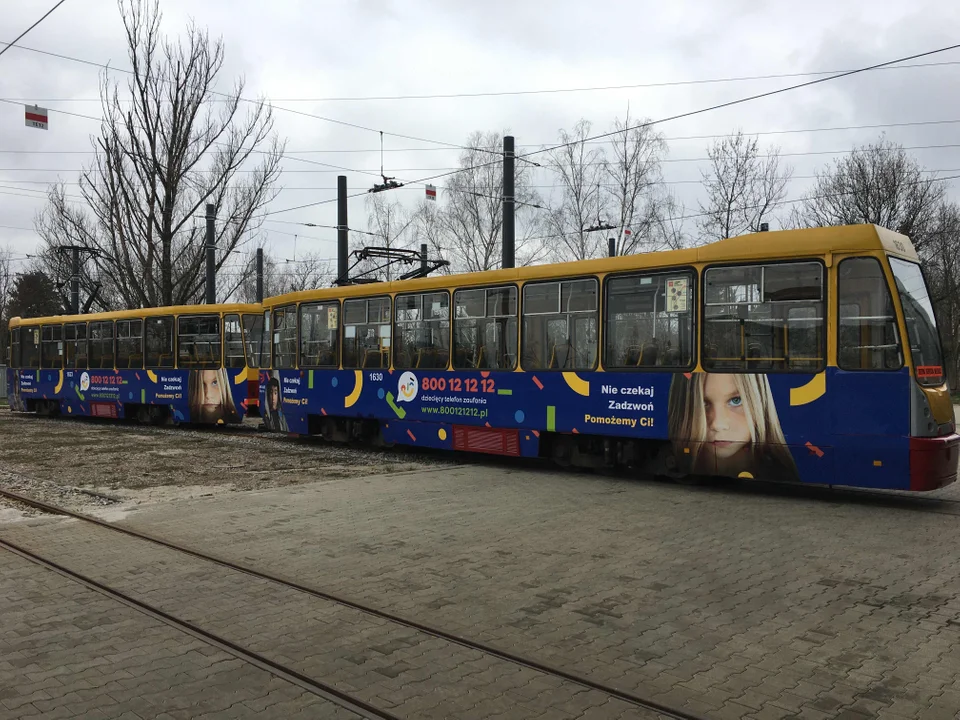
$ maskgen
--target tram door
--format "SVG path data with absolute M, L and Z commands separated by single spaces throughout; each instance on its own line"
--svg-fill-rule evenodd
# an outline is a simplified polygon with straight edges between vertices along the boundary
M 852 474 L 853 483 L 879 487 L 902 487 L 909 482 L 909 394 L 911 378 L 904 362 L 901 338 L 889 283 L 879 258 L 866 256 L 846 256 L 838 259 L 836 265 L 837 369 L 827 388 L 831 400 L 837 460 L 835 470 L 841 476 Z

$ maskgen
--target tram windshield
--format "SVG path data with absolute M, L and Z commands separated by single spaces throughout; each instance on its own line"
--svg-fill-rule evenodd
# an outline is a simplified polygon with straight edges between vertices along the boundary
M 922 385 L 939 385 L 943 383 L 944 377 L 941 348 L 933 308 L 919 264 L 893 257 L 889 257 L 901 302 L 917 380 Z

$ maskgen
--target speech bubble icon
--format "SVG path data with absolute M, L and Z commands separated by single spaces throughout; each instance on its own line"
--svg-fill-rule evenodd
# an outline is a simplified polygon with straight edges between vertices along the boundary
M 408 402 L 412 401 L 416 398 L 418 390 L 418 382 L 416 377 L 412 372 L 406 371 L 400 377 L 398 383 L 398 389 L 397 402 Z

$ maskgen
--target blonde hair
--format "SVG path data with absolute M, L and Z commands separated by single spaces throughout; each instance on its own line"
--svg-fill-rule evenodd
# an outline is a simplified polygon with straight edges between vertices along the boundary
M 188 401 L 191 414 L 197 413 L 203 404 L 203 397 L 204 393 L 202 380 L 204 372 L 215 372 L 217 376 L 217 387 L 220 397 L 221 419 L 225 421 L 236 420 L 239 416 L 231 393 L 229 379 L 225 367 L 215 370 L 211 369 L 205 370 L 195 370 L 190 372 L 188 391 L 189 397 Z
M 794 460 L 787 447 L 767 376 L 763 374 L 731 374 L 743 402 L 743 411 L 751 436 L 750 450 L 755 464 L 769 457 L 797 478 L 798 474 Z M 689 469 L 695 473 L 703 462 L 702 452 L 707 436 L 707 424 L 704 395 L 707 373 L 675 374 L 671 384 L 668 406 L 669 434 L 676 456 L 683 459 L 685 449 L 689 449 Z

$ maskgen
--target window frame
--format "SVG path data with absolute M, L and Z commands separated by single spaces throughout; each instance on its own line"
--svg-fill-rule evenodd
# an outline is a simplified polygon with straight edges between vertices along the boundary
M 177 315 L 175 319 L 175 364 L 176 368 L 190 370 L 217 369 L 222 369 L 224 365 L 223 360 L 224 351 L 223 342 L 223 321 L 222 314 L 218 312 L 196 312 Z M 217 322 L 218 332 L 219 358 L 215 359 L 215 364 L 203 363 L 191 364 L 185 367 L 180 366 L 181 336 L 181 321 L 195 318 L 215 318 Z
M 19 326 L 10 329 L 10 342 L 8 363 L 11 368 L 16 369 L 20 368 L 22 360 L 20 356 L 21 350 L 21 327 Z
M 923 388 L 930 389 L 948 384 L 947 373 L 947 366 L 948 358 L 943 339 L 941 327 L 931 292 L 931 285 L 923 263 L 919 259 L 913 260 L 886 253 L 881 264 L 886 278 L 888 273 L 893 282 L 892 286 L 897 290 L 894 300 L 894 309 L 898 319 L 898 332 L 901 336 L 901 347 L 902 366 L 906 364 L 906 349 L 910 352 L 910 366 L 914 380 Z M 931 306 L 941 366 L 943 373 L 939 382 L 935 383 L 923 383 L 917 372 L 918 363 L 915 358 L 903 300 L 898 284 L 898 278 L 892 260 L 897 260 L 905 264 L 917 266 Z M 902 317 L 902 329 L 899 327 Z
M 410 291 L 395 294 L 391 301 L 391 327 L 390 350 L 390 367 L 400 370 L 435 372 L 447 371 L 451 368 L 453 349 L 452 293 L 448 287 L 434 290 Z M 398 305 L 398 300 L 403 298 L 414 297 L 420 298 L 420 314 L 423 315 L 423 297 L 430 295 L 442 295 L 446 295 L 448 301 L 447 334 L 447 362 L 444 367 L 434 368 L 419 368 L 396 365 L 396 355 L 398 323 L 397 317 Z M 417 322 L 424 322 L 422 317 Z M 442 319 L 436 322 L 443 323 Z
M 451 294 L 450 307 L 451 324 L 450 359 L 449 367 L 456 371 L 476 371 L 476 368 L 458 368 L 455 363 L 456 351 L 456 326 L 457 320 L 455 316 L 456 298 L 457 293 L 463 292 L 484 291 L 512 289 L 516 292 L 516 313 L 512 316 L 516 323 L 516 330 L 515 334 L 516 346 L 515 359 L 512 367 L 497 368 L 483 371 L 494 372 L 514 372 L 520 367 L 522 314 L 521 309 L 521 287 L 516 283 L 500 283 L 502 284 L 461 286 L 454 288 Z M 486 313 L 486 295 L 484 295 L 484 312 Z M 471 319 L 475 320 L 481 318 L 463 318 L 463 320 Z M 484 319 L 490 319 L 485 313 Z
M 89 322 L 87 332 L 88 369 L 97 369 L 101 370 L 108 369 L 116 369 L 117 329 L 115 320 L 98 320 Z M 104 325 L 110 325 L 112 329 L 111 340 L 111 352 L 110 356 L 113 362 L 108 366 L 103 366 L 101 361 L 95 368 L 91 362 L 91 355 L 90 348 L 93 341 L 91 337 L 93 326 L 101 327 Z M 97 338 L 95 342 L 99 343 L 103 342 L 104 338 Z M 105 357 L 100 354 L 100 358 Z
M 145 361 L 144 346 L 144 318 L 140 317 L 136 318 L 126 318 L 115 321 L 115 364 L 118 370 L 129 369 L 143 369 Z M 139 353 L 131 353 L 125 366 L 120 367 L 120 356 L 121 340 L 134 340 L 139 339 Z M 131 334 L 125 336 L 121 336 L 121 326 L 125 326 L 128 333 L 131 333 L 135 323 L 139 323 L 139 335 L 135 336 Z M 140 364 L 131 366 L 129 360 L 139 355 L 140 359 Z
M 41 370 L 41 355 L 42 339 L 40 325 L 30 325 L 21 327 L 29 333 L 36 331 L 37 340 L 35 345 L 32 339 L 28 343 L 24 341 L 23 333 L 21 333 L 20 366 L 21 369 L 36 370 Z M 24 350 L 29 345 L 36 348 L 36 358 L 37 366 L 24 364 Z
M 595 274 L 574 275 L 551 278 L 544 278 L 526 281 L 520 286 L 518 311 L 519 325 L 518 366 L 526 372 L 596 372 L 601 366 L 601 359 L 603 339 L 602 332 L 603 311 L 601 278 Z M 597 322 L 597 347 L 592 367 L 584 368 L 526 368 L 523 363 L 525 347 L 524 343 L 526 335 L 524 319 L 527 317 L 525 311 L 524 291 L 527 286 L 543 285 L 554 283 L 560 285 L 565 282 L 592 280 L 596 283 L 597 306 L 594 312 Z M 561 311 L 552 313 L 535 313 L 529 317 L 539 317 L 551 315 L 570 314 L 562 312 L 562 304 L 563 294 L 562 287 L 558 287 L 558 301 Z M 576 314 L 586 315 L 586 312 L 577 312 Z
M 337 298 L 322 300 L 306 301 L 300 303 L 297 308 L 298 319 L 297 324 L 297 341 L 298 367 L 309 369 L 321 369 L 334 370 L 340 368 L 341 346 L 342 309 L 341 301 Z M 319 365 L 303 363 L 303 309 L 328 307 L 329 306 L 337 306 L 337 327 L 335 332 L 334 349 L 334 362 L 330 364 Z
M 600 309 L 602 325 L 602 332 L 600 336 L 601 351 L 600 356 L 601 366 L 605 372 L 659 372 L 672 373 L 690 371 L 696 368 L 700 358 L 700 277 L 704 274 L 691 265 L 685 265 L 674 268 L 658 268 L 651 270 L 638 269 L 607 274 L 603 279 L 603 301 Z M 608 324 L 607 325 L 608 291 L 608 281 L 626 277 L 674 275 L 683 272 L 692 274 L 693 282 L 689 285 L 693 296 L 691 300 L 692 336 L 691 340 L 692 360 L 688 365 L 666 366 L 608 366 L 606 341 Z
M 839 371 L 856 373 L 873 372 L 895 373 L 900 372 L 907 366 L 906 351 L 909 341 L 904 342 L 905 321 L 902 321 L 902 310 L 899 305 L 899 293 L 895 293 L 895 279 L 889 264 L 883 261 L 887 258 L 869 254 L 855 254 L 846 256 L 835 262 L 837 294 L 838 298 L 835 327 L 836 357 L 836 366 Z M 899 347 L 900 366 L 894 368 L 845 368 L 841 364 L 840 281 L 840 267 L 846 260 L 864 260 L 862 259 L 874 260 L 880 268 L 886 287 L 887 294 L 893 314 Z M 893 277 L 894 284 L 890 285 Z
M 64 337 L 64 325 L 56 323 L 49 323 L 40 326 L 41 339 L 40 346 L 40 369 L 47 370 L 60 370 L 64 369 L 65 361 L 65 353 L 66 347 Z M 52 345 L 55 345 L 56 353 L 59 357 L 59 365 L 53 365 L 47 366 L 45 363 L 45 348 Z M 55 337 L 55 331 L 59 330 L 59 338 Z M 44 334 L 49 334 L 51 339 L 45 339 Z
M 270 308 L 270 319 L 271 325 L 269 338 L 270 344 L 270 348 L 271 368 L 279 370 L 294 370 L 299 368 L 299 335 L 300 331 L 299 322 L 299 303 L 293 302 L 282 305 L 274 306 Z M 276 316 L 279 311 L 283 313 L 285 319 L 288 315 L 292 314 L 296 323 L 293 336 L 294 342 L 293 365 L 277 366 L 277 351 L 278 344 L 275 339 L 274 334 L 278 332 L 276 320 Z
M 87 368 L 89 358 L 88 355 L 88 322 L 85 321 L 64 323 L 63 327 L 64 347 L 64 369 L 69 370 L 83 370 Z M 66 356 L 67 343 L 71 343 L 75 353 L 72 366 L 67 364 L 67 354 Z M 85 361 L 82 366 L 77 363 L 79 356 L 78 350 L 81 340 L 84 344 L 85 353 L 84 355 Z M 73 328 L 75 337 L 71 340 L 67 338 L 67 334 L 68 328 Z M 76 331 L 79 327 L 83 329 L 83 338 L 76 337 Z
M 782 259 L 756 260 L 748 262 L 729 261 L 718 263 L 712 263 L 702 266 L 700 274 L 700 301 L 697 306 L 700 317 L 697 349 L 699 362 L 704 372 L 715 374 L 765 374 L 814 375 L 824 372 L 829 364 L 829 331 L 830 294 L 829 269 L 823 256 Z M 704 332 L 707 325 L 706 312 L 706 291 L 707 273 L 712 268 L 759 267 L 774 265 L 809 264 L 819 264 L 821 271 L 821 286 L 822 294 L 820 302 L 823 306 L 822 323 L 822 356 L 820 365 L 816 368 L 798 370 L 773 368 L 724 368 L 708 369 L 703 364 L 704 354 L 703 350 Z M 780 301 L 780 303 L 793 302 L 797 303 L 810 301 Z
M 374 295 L 342 298 L 341 307 L 340 326 L 339 330 L 340 336 L 340 367 L 349 370 L 386 370 L 393 367 L 394 347 L 394 319 L 395 309 L 394 296 L 388 293 L 382 293 Z M 386 365 L 366 369 L 362 364 L 348 367 L 343 364 L 345 342 L 346 338 L 345 333 L 348 326 L 346 322 L 346 305 L 350 302 L 361 301 L 366 302 L 384 299 L 388 300 L 389 318 L 388 323 L 376 323 L 378 325 L 388 324 L 390 328 L 390 343 L 388 351 L 388 357 Z M 369 305 L 366 305 L 364 325 L 370 325 L 369 318 Z M 382 352 L 382 338 L 378 336 Z M 351 324 L 352 327 L 357 327 L 357 324 Z
M 226 312 L 221 314 L 222 354 L 223 368 L 234 370 L 248 368 L 248 360 L 246 355 L 245 338 L 242 321 L 242 313 L 238 312 Z M 229 345 L 227 331 L 227 325 L 228 321 L 233 322 L 232 318 L 234 318 L 237 325 L 240 329 L 239 333 L 241 350 L 240 356 L 243 360 L 242 366 L 228 365 L 229 351 Z M 234 355 L 231 357 L 238 357 Z
M 177 368 L 178 352 L 178 326 L 177 317 L 171 314 L 169 315 L 153 315 L 142 318 L 143 322 L 141 332 L 142 336 L 143 358 L 143 362 L 144 368 L 149 369 L 169 370 Z M 171 363 L 168 367 L 163 365 L 158 361 L 163 355 L 157 354 L 158 364 L 151 364 L 146 361 L 150 358 L 148 330 L 151 323 L 158 321 L 169 321 L 170 335 L 170 353 Z

